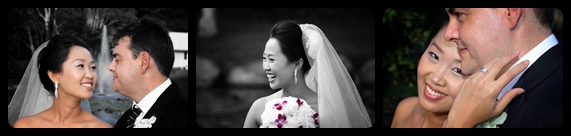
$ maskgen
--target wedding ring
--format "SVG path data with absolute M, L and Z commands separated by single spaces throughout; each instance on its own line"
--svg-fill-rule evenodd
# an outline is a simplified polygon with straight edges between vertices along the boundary
M 482 67 L 480 69 L 481 73 L 482 71 L 485 75 L 486 74 L 488 70 L 486 68 Z

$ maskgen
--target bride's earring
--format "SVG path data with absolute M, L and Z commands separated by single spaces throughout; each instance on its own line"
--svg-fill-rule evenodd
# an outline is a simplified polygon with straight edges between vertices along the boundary
M 295 69 L 294 72 L 295 84 L 297 84 L 297 69 Z
M 55 86 L 55 98 L 58 98 L 58 84 L 56 81 Z

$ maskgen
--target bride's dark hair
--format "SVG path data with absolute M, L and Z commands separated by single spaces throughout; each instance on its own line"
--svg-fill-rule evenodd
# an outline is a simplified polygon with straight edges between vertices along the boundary
M 449 17 L 447 13 L 443 12 L 445 13 L 442 13 L 437 21 L 432 27 L 429 35 L 427 39 L 426 40 L 424 47 L 425 49 L 430 45 L 432 40 L 444 26 L 448 25 L 449 21 Z M 424 50 L 423 51 L 424 53 Z
M 48 71 L 55 73 L 62 73 L 62 67 L 63 63 L 68 57 L 69 52 L 72 46 L 79 46 L 84 48 L 89 49 L 86 45 L 87 45 L 85 41 L 77 37 L 70 34 L 64 34 L 55 36 L 51 39 L 46 47 L 42 50 L 38 56 L 38 68 L 39 68 L 38 72 L 40 80 L 46 90 L 52 94 L 54 94 L 55 89 L 54 82 L 50 79 L 48 75 Z
M 281 49 L 284 55 L 285 55 L 289 62 L 293 62 L 299 60 L 299 58 L 303 58 L 303 66 L 302 64 L 303 73 L 308 72 L 311 67 L 305 53 L 304 46 L 302 40 L 302 31 L 298 23 L 292 20 L 282 20 L 275 24 L 272 28 L 270 32 L 270 37 L 275 38 L 279 41 Z

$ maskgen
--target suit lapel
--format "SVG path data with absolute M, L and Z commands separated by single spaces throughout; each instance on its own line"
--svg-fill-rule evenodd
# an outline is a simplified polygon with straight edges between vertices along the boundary
M 164 116 L 167 111 L 166 110 L 166 105 L 167 105 L 173 101 L 180 91 L 174 82 L 159 96 L 159 97 L 153 105 L 149 110 L 148 113 L 145 113 L 144 119 L 147 119 L 152 117 L 153 116 L 157 117 L 155 123 L 160 122 L 162 117 Z
M 128 118 L 128 113 L 131 113 L 132 112 L 132 108 L 130 108 L 125 112 L 123 114 L 118 120 L 114 126 L 114 128 L 126 128 L 127 124 L 126 126 L 126 122 L 129 117 Z

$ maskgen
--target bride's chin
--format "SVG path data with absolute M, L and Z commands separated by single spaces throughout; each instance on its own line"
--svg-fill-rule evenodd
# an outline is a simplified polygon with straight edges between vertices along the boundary
M 283 87 L 274 86 L 269 87 L 273 90 L 281 90 L 282 88 Z
M 436 103 L 433 101 L 431 101 L 426 98 L 419 98 L 419 102 L 421 107 L 426 110 L 428 111 L 432 111 L 434 109 L 438 107 L 438 103 Z

